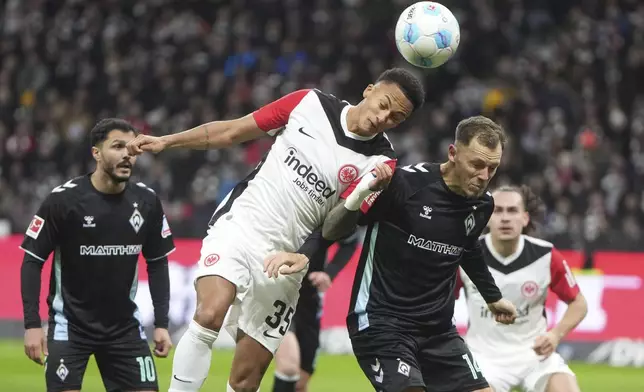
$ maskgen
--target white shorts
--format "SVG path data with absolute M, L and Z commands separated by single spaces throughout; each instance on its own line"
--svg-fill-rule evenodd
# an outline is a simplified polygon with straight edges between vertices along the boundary
M 563 373 L 575 376 L 562 357 L 556 352 L 549 357 L 542 361 L 532 352 L 528 352 L 524 355 L 518 355 L 510 357 L 502 356 L 494 357 L 472 350 L 472 353 L 489 385 L 493 388 L 495 392 L 509 392 L 514 388 L 518 387 L 527 392 L 545 392 L 550 376 L 557 373 Z
M 256 249 L 250 250 L 247 245 L 253 243 L 250 239 L 221 230 L 211 230 L 203 241 L 195 281 L 201 277 L 217 275 L 231 282 L 236 288 L 236 297 L 224 321 L 223 328 L 236 340 L 239 329 L 268 349 L 271 353 L 275 353 L 289 328 L 296 308 L 302 279 L 306 274 L 306 269 L 296 274 L 286 276 L 281 274 L 278 278 L 269 278 L 263 270 L 263 260 L 268 254 L 260 257 Z

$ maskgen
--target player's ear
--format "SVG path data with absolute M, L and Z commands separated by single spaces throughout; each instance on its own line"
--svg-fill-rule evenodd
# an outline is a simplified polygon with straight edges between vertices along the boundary
M 448 157 L 450 162 L 455 163 L 455 158 L 457 150 L 457 148 L 454 144 L 450 144 L 448 150 Z
M 365 89 L 363 92 L 363 98 L 366 98 L 373 92 L 374 86 L 373 84 L 369 84 Z
M 100 149 L 96 146 L 92 146 L 91 151 L 93 157 L 95 161 L 99 162 L 101 158 L 100 153 Z

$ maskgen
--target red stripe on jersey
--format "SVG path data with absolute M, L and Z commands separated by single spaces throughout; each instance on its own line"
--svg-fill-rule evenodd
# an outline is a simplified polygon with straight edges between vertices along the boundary
M 381 191 L 375 192 L 369 195 L 362 203 L 359 209 L 365 214 L 371 207 L 376 200 L 379 195 L 380 195 Z M 352 182 L 348 187 L 342 194 L 340 197 L 345 200 L 354 190 L 363 177 L 360 177 Z M 393 171 L 395 171 L 397 160 L 393 159 L 394 160 L 389 160 L 382 162 L 390 166 Z
M 557 249 L 552 248 L 550 268 L 551 278 L 550 288 L 563 302 L 568 303 L 572 302 L 576 297 L 580 291 L 573 274 L 562 254 Z
M 292 111 L 311 90 L 309 89 L 303 89 L 288 94 L 264 106 L 253 112 L 253 116 L 259 128 L 266 132 L 285 126 Z

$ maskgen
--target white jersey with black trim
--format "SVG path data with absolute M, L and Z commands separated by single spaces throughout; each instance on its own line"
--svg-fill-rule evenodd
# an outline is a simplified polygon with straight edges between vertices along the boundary
M 468 344 L 474 352 L 494 353 L 494 355 L 515 354 L 519 351 L 532 352 L 531 348 L 536 338 L 547 332 L 547 323 L 545 309 L 545 302 L 549 290 L 554 292 L 562 301 L 568 303 L 575 299 L 579 290 L 573 275 L 561 253 L 549 242 L 525 235 L 520 236 L 518 248 L 515 253 L 507 257 L 501 256 L 493 247 L 491 237 L 487 234 L 481 238 L 484 259 L 504 297 L 513 303 L 517 308 L 518 316 L 514 324 L 510 325 L 499 324 L 495 321 L 486 304 L 467 275 L 461 269 L 459 275 L 465 290 L 469 319 L 469 323 L 466 338 Z
M 348 196 L 363 175 L 373 170 L 377 163 L 386 162 L 395 168 L 395 158 L 392 145 L 383 133 L 370 138 L 364 138 L 349 132 L 346 121 L 347 113 L 351 105 L 332 96 L 314 89 L 296 91 L 255 111 L 253 117 L 260 128 L 276 138 L 269 152 L 253 171 L 227 195 L 215 212 L 210 222 L 209 234 L 225 231 L 227 235 L 236 233 L 254 256 L 263 258 L 272 252 L 282 251 L 295 252 L 312 231 L 322 225 L 327 214 L 338 202 L 340 198 Z

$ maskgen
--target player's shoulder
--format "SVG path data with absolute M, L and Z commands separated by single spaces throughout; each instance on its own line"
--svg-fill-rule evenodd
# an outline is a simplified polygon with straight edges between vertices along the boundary
M 156 191 L 141 181 L 137 181 L 127 187 L 128 191 L 142 199 L 149 202 L 155 202 L 158 198 Z
M 487 189 L 482 195 L 478 197 L 477 202 L 479 206 L 490 212 L 490 215 L 494 209 L 494 199 L 491 192 Z
M 52 189 L 46 199 L 46 201 L 52 203 L 52 202 L 66 204 L 73 204 L 79 195 L 84 193 L 89 189 L 90 185 L 89 176 L 79 176 L 74 178 L 69 179 L 63 183 L 57 185 Z
M 76 193 L 80 191 L 86 190 L 89 180 L 87 176 L 80 176 L 66 180 L 64 183 L 55 186 L 51 191 L 52 195 Z
M 314 94 L 319 98 L 320 102 L 325 110 L 334 110 L 341 111 L 345 106 L 349 105 L 349 102 L 341 99 L 332 94 L 324 92 L 316 88 L 314 88 L 307 91 Z
M 553 243 L 550 242 L 542 239 L 527 235 L 523 234 L 522 235 L 523 239 L 524 237 L 525 243 L 526 245 L 537 248 L 541 248 L 552 251 L 554 247 Z
M 396 171 L 401 181 L 404 181 L 412 190 L 412 191 L 420 189 L 429 184 L 437 182 L 441 180 L 440 167 L 440 163 L 420 162 L 418 163 L 405 165 L 397 167 Z
M 436 165 L 438 165 L 434 163 L 422 162 L 400 166 L 396 169 L 406 178 L 413 179 L 421 179 L 436 178 Z

